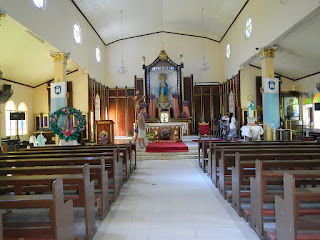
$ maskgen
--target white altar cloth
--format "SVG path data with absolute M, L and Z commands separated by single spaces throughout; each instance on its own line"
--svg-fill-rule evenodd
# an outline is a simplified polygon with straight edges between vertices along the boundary
M 247 137 L 255 139 L 260 138 L 260 137 L 264 132 L 263 128 L 260 126 L 242 126 L 241 129 L 242 133 L 240 134 L 244 137 Z

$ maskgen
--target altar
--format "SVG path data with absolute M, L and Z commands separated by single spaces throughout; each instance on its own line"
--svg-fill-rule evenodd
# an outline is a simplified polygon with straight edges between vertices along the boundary
M 169 122 L 165 123 L 146 123 L 146 127 L 147 133 L 151 132 L 155 133 L 155 140 L 171 140 L 182 141 L 182 136 L 187 134 L 188 132 L 188 123 L 186 122 Z

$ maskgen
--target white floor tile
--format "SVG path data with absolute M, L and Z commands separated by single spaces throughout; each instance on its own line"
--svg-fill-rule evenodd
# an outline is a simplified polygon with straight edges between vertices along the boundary
M 124 186 L 118 199 L 113 205 L 108 215 L 102 224 L 93 240 L 102 240 L 106 239 L 119 240 L 212 240 L 216 239 L 223 240 L 235 239 L 240 240 L 257 240 L 259 239 L 244 220 L 238 217 L 231 205 L 224 200 L 217 190 L 200 170 L 197 164 L 198 160 L 187 159 L 183 160 L 160 160 L 138 161 L 138 167 L 133 174 L 130 179 Z M 161 159 L 160 153 L 158 158 Z

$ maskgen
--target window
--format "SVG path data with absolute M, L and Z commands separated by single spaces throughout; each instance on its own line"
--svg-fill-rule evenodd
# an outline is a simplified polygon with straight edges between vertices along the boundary
M 19 104 L 18 108 L 18 112 L 24 112 L 25 114 L 25 120 L 18 120 L 18 127 L 19 135 L 27 135 L 27 108 L 26 104 L 22 102 L 22 103 Z
M 5 107 L 5 118 L 6 136 L 13 136 L 17 135 L 16 129 L 17 127 L 17 121 L 15 120 L 10 120 L 10 114 L 11 112 L 15 112 L 17 111 L 16 106 L 14 102 L 10 100 L 11 101 L 8 101 Z
M 97 46 L 95 50 L 96 60 L 98 63 L 101 63 L 101 52 L 99 46 Z
M 34 5 L 38 8 L 42 10 L 44 10 L 46 5 L 46 0 L 33 0 Z
M 249 38 L 251 36 L 252 32 L 252 20 L 253 19 L 249 18 L 246 23 L 246 31 L 245 29 L 246 38 Z
M 227 44 L 226 51 L 226 55 L 227 59 L 229 59 L 231 54 L 231 48 L 230 44 Z
M 320 111 L 318 110 L 314 110 L 314 129 L 320 129 Z M 318 93 L 314 98 L 313 102 L 316 103 L 320 103 L 320 93 Z
M 73 27 L 73 32 L 74 38 L 76 42 L 76 43 L 81 44 L 82 40 L 82 35 L 80 25 L 77 23 L 75 23 Z

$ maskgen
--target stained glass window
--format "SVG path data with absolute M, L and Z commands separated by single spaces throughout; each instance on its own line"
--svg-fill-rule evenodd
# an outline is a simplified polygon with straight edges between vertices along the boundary
M 252 30 L 252 20 L 253 19 L 249 18 L 246 23 L 246 31 L 245 29 L 246 38 L 249 38 L 251 36 Z
M 82 35 L 80 25 L 77 23 L 75 23 L 73 27 L 73 32 L 74 38 L 76 42 L 76 43 L 81 44 L 82 40 Z
M 227 44 L 226 51 L 226 56 L 229 60 L 231 53 L 231 48 L 230 44 Z

